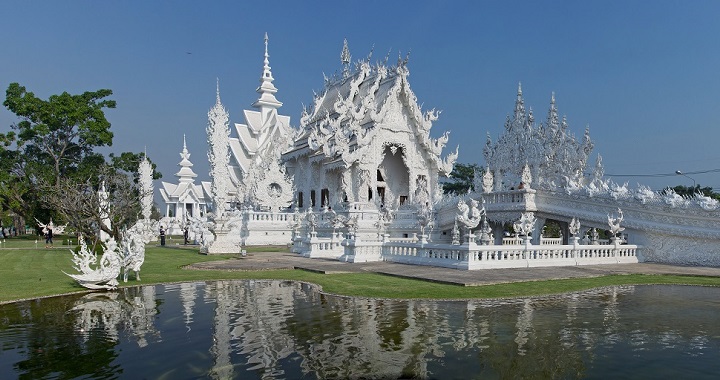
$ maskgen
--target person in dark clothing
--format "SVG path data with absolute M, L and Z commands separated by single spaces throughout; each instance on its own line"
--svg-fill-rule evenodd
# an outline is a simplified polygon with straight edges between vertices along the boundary
M 161 226 L 160 229 L 160 240 L 161 246 L 165 246 L 165 230 L 163 226 Z
M 46 243 L 46 248 L 51 247 L 53 244 L 53 239 L 52 241 L 53 236 L 53 232 L 51 228 L 47 228 L 47 231 L 45 235 L 46 239 L 45 245 Z
M 184 234 L 184 245 L 187 245 L 188 243 L 188 239 L 189 231 L 188 233 L 188 228 L 187 225 L 184 229 L 183 236 Z

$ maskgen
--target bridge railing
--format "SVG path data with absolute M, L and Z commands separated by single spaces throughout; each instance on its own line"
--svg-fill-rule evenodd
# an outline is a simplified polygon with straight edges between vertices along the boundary
M 366 258 L 372 257 L 380 260 L 410 264 L 435 266 L 471 270 L 497 268 L 591 265 L 598 264 L 636 263 L 638 246 L 617 244 L 607 245 L 585 245 L 575 244 L 561 245 L 479 245 L 471 244 L 457 245 L 426 243 L 396 242 L 369 242 L 348 240 L 345 247 L 345 255 L 351 262 L 356 257 L 363 257 L 362 261 L 372 261 Z

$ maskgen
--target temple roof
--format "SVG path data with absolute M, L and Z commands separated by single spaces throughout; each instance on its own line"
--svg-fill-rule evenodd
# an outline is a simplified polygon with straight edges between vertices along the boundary
M 341 58 L 344 68 L 341 76 L 326 78 L 324 90 L 314 98 L 313 106 L 303 112 L 301 119 L 301 133 L 295 140 L 293 148 L 283 156 L 287 159 L 321 152 L 332 161 L 341 156 L 346 166 L 361 159 L 380 129 L 387 130 L 393 133 L 409 133 L 418 144 L 417 149 L 445 175 L 449 174 L 457 156 L 457 151 L 444 159 L 439 158 L 448 138 L 447 133 L 437 139 L 430 138 L 429 132 L 439 113 L 433 110 L 423 112 L 420 107 L 407 79 L 409 72 L 407 68 L 407 60 L 398 59 L 397 66 L 388 66 L 385 62 L 371 65 L 368 59 L 359 61 L 353 71 L 348 68 L 349 51 L 345 42 Z
M 180 154 L 181 160 L 178 164 L 181 168 L 175 175 L 181 183 L 192 183 L 197 174 L 193 172 L 192 168 L 193 164 L 189 161 L 190 154 L 187 149 L 185 135 L 183 135 L 183 149 Z

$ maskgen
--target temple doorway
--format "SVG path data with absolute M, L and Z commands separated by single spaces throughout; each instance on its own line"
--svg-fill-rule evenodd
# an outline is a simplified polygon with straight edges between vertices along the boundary
M 384 204 L 390 207 L 395 208 L 401 205 L 401 200 L 406 201 L 409 195 L 409 170 L 404 161 L 404 148 L 396 145 L 386 145 L 383 154 L 383 159 L 378 168 L 378 179 L 382 178 L 384 181 L 378 181 L 378 196 L 380 196 Z

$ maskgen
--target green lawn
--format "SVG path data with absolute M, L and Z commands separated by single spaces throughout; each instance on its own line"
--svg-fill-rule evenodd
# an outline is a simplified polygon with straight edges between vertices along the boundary
M 706 277 L 651 275 L 621 275 L 576 279 L 528 282 L 472 287 L 463 287 L 395 277 L 371 273 L 356 273 L 327 275 L 298 270 L 229 271 L 189 270 L 181 268 L 187 265 L 198 262 L 229 259 L 237 259 L 231 255 L 205 256 L 197 253 L 197 248 L 175 249 L 148 246 L 141 274 L 142 282 L 135 281 L 132 275 L 129 283 L 121 283 L 121 287 L 173 282 L 230 279 L 279 279 L 305 281 L 319 284 L 325 292 L 353 296 L 387 298 L 424 298 L 447 299 L 514 297 L 553 294 L 613 285 L 642 284 L 679 284 L 720 286 L 720 278 Z M 18 241 L 14 244 L 29 246 L 25 248 L 12 248 L 0 249 L 0 302 L 76 292 L 85 290 L 62 272 L 73 273 L 70 248 L 34 248 L 34 240 Z

